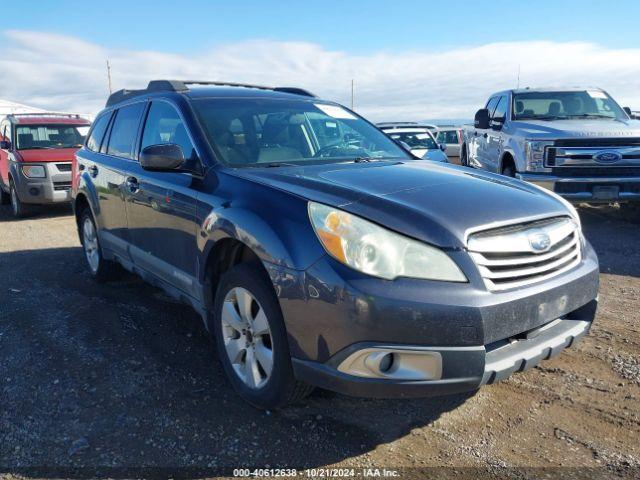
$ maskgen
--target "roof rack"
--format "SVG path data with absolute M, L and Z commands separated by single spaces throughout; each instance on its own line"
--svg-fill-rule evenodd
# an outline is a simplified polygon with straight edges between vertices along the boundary
M 148 83 L 147 89 L 133 90 L 124 89 L 117 91 L 110 95 L 106 103 L 107 107 L 126 99 L 154 92 L 164 91 L 175 92 L 185 92 L 190 90 L 188 85 L 228 86 L 229 87 L 240 87 L 274 91 L 312 97 L 316 97 L 314 94 L 304 89 L 296 87 L 272 87 L 257 85 L 231 82 L 213 81 L 187 80 L 153 80 Z
M 51 117 L 72 118 L 83 119 L 85 118 L 78 114 L 63 113 L 53 112 L 31 112 L 29 113 L 13 113 L 6 116 L 9 117 Z

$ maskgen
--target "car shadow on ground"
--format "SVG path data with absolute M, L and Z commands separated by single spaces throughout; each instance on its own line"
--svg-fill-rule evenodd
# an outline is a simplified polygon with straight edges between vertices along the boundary
M 228 384 L 217 361 L 215 348 L 196 313 L 128 273 L 120 281 L 97 285 L 86 272 L 80 247 L 0 253 L 0 272 L 4 272 L 0 292 L 0 447 L 0 473 L 30 476 L 93 476 L 130 477 L 160 474 L 214 475 L 233 467 L 323 467 L 370 451 L 407 434 L 415 427 L 429 425 L 443 414 L 460 406 L 472 394 L 420 400 L 380 400 L 356 399 L 317 390 L 306 402 L 275 412 L 258 411 L 239 400 Z
M 0 205 L 0 221 L 11 221 L 32 220 L 45 219 L 68 216 L 72 214 L 72 208 L 70 203 L 68 204 L 60 204 L 41 206 L 37 205 L 31 207 L 28 213 L 24 218 L 16 219 L 12 214 L 10 205 Z

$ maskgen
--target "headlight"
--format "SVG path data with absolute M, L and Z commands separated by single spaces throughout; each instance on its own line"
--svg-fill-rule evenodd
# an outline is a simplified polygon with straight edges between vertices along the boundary
M 45 178 L 45 167 L 38 165 L 23 165 L 22 170 L 24 175 L 29 178 Z
M 310 202 L 308 207 L 312 225 L 320 241 L 328 253 L 342 263 L 363 273 L 389 280 L 402 277 L 458 282 L 466 282 L 467 278 L 453 260 L 441 250 L 390 231 L 366 220 L 332 207 L 316 203 Z
M 546 147 L 554 145 L 552 141 L 525 141 L 524 148 L 525 146 L 526 171 L 547 171 L 548 169 L 544 166 L 545 152 Z

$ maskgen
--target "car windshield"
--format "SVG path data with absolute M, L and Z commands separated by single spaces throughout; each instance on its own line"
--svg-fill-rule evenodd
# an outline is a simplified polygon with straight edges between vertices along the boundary
M 622 109 L 612 98 L 602 91 L 598 90 L 587 90 L 583 91 L 539 92 L 515 93 L 513 102 L 514 120 L 531 119 L 551 120 L 562 119 L 597 118 L 608 119 L 627 119 L 626 115 Z
M 16 126 L 16 147 L 18 150 L 39 149 L 56 149 L 80 147 L 84 144 L 85 138 L 89 128 L 89 125 L 67 125 L 45 124 L 30 124 Z
M 412 149 L 437 149 L 438 146 L 432 134 L 425 130 L 424 131 L 400 132 L 389 132 L 388 135 L 394 140 L 404 142 Z
M 216 99 L 207 98 L 194 100 L 192 104 L 207 135 L 222 162 L 232 167 L 275 166 L 284 163 L 294 165 L 318 163 L 333 163 L 349 161 L 368 161 L 397 158 L 404 159 L 410 158 L 404 150 L 372 125 L 341 106 L 310 100 L 255 98 L 232 98 Z

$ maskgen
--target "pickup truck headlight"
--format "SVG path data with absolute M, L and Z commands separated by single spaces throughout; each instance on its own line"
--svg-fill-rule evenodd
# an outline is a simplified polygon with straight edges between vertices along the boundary
M 389 280 L 401 277 L 457 282 L 466 282 L 467 278 L 456 264 L 444 251 L 393 232 L 361 218 L 338 209 L 310 201 L 308 206 L 311 223 L 320 241 L 328 253 L 337 260 L 346 265 L 363 273 Z
M 39 165 L 22 165 L 22 171 L 25 176 L 29 178 L 45 178 L 46 176 L 44 167 Z
M 553 142 L 547 141 L 525 141 L 524 147 L 525 147 L 526 170 L 535 172 L 538 171 L 548 171 L 544 164 L 546 147 L 553 146 Z

